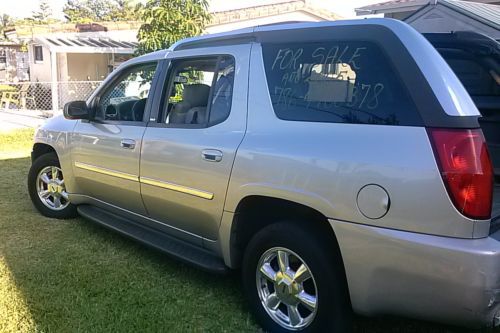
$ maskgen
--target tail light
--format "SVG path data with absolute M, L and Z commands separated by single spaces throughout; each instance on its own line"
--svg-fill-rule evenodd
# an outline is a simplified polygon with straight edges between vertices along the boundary
M 493 170 L 485 139 L 480 129 L 434 129 L 428 129 L 429 136 L 432 142 L 435 154 L 440 170 L 443 179 L 449 195 L 457 210 L 466 216 L 472 219 L 487 219 L 491 218 L 492 201 L 493 193 Z

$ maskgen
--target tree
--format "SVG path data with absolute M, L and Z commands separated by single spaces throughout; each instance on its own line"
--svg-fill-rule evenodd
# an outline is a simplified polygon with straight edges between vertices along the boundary
M 208 2 L 205 0 L 149 0 L 146 4 L 142 16 L 143 23 L 138 32 L 138 38 L 139 44 L 137 53 L 142 54 L 169 47 L 175 42 L 183 38 L 195 36 L 201 34 L 210 19 L 210 15 L 208 12 Z
M 66 4 L 65 4 L 63 8 L 63 12 L 65 17 L 69 22 L 80 23 L 86 23 L 92 21 L 93 14 L 83 1 L 79 0 L 68 0 Z
M 1 14 L 0 17 L 0 39 L 2 39 L 5 37 L 4 34 L 5 30 L 9 27 L 13 25 L 14 23 L 12 19 L 9 15 L 5 14 Z
M 139 17 L 140 9 L 140 5 L 133 7 L 130 0 L 68 0 L 63 9 L 66 19 L 70 22 L 79 23 L 83 23 L 109 21 L 124 21 L 137 20 Z
M 142 13 L 143 7 L 142 3 L 137 3 L 134 7 L 131 0 L 115 0 L 115 4 L 112 9 L 109 15 L 112 21 L 139 21 Z
M 47 23 L 50 21 L 52 14 L 52 10 L 47 0 L 40 0 L 39 5 L 39 10 L 37 11 L 33 11 L 32 16 L 32 18 L 35 22 L 40 23 Z

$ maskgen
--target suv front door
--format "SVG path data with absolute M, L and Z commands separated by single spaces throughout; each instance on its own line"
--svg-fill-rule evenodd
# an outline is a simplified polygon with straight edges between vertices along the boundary
M 155 120 L 150 122 L 144 135 L 140 171 L 142 197 L 150 217 L 167 225 L 167 231 L 188 241 L 200 242 L 202 236 L 206 241 L 217 239 L 227 188 L 236 151 L 244 136 L 246 125 L 248 78 L 249 44 L 231 47 L 172 52 L 169 57 L 170 66 L 164 81 L 162 104 L 157 108 L 158 116 L 151 115 Z
M 150 102 L 148 98 L 156 70 L 157 62 L 129 66 L 115 74 L 110 82 L 91 103 L 94 116 L 91 121 L 79 121 L 76 126 L 72 135 L 72 155 L 75 178 L 79 193 L 122 208 L 141 214 L 146 214 L 140 195 L 139 174 L 139 168 L 140 150 L 146 122 L 144 121 Z

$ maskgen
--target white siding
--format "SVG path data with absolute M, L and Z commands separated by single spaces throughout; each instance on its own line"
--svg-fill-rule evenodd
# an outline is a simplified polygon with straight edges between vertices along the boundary
M 43 54 L 43 61 L 39 62 L 34 60 L 35 56 L 34 55 L 34 45 L 38 44 L 30 44 L 28 48 L 29 58 L 30 77 L 31 81 L 47 82 L 51 81 L 51 61 L 50 52 L 47 47 L 42 46 Z

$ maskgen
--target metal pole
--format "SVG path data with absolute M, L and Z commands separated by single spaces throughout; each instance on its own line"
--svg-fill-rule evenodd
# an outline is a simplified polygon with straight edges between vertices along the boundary
M 53 115 L 55 115 L 59 108 L 58 101 L 58 92 L 57 61 L 57 53 L 54 51 L 50 51 L 51 59 L 51 81 L 52 103 L 52 107 Z

